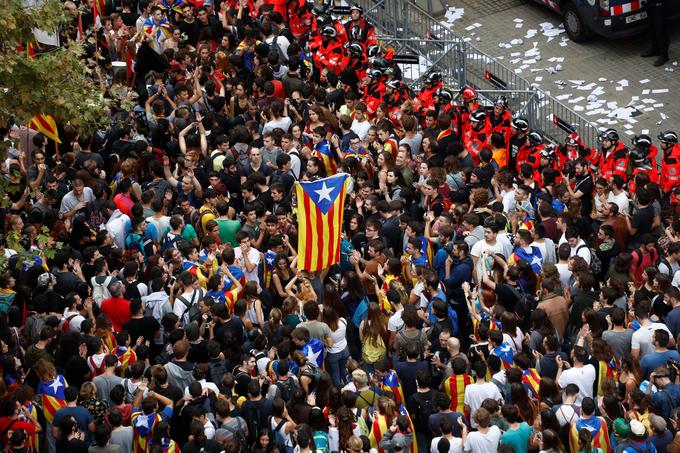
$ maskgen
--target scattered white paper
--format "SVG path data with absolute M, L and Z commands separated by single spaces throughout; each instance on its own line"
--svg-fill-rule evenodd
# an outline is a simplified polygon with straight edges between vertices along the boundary
M 622 87 L 628 87 L 629 85 L 629 84 L 628 80 L 624 79 L 617 81 L 617 84 Z
M 668 93 L 669 91 L 669 89 L 665 88 L 663 89 L 653 89 L 652 92 L 653 94 L 657 94 Z
M 662 108 L 664 105 L 664 103 L 656 103 L 652 105 L 654 106 L 652 107 L 658 108 Z
M 513 22 L 518 23 L 522 23 L 523 21 L 524 20 L 520 18 L 517 18 L 513 19 Z
M 642 90 L 642 94 L 645 95 L 651 94 L 650 93 L 651 90 L 647 89 L 646 89 L 644 90 Z
M 535 78 L 535 82 L 540 82 L 544 79 L 543 78 L 542 76 L 538 76 Z
M 651 79 L 642 79 L 644 80 L 640 80 L 639 83 L 641 84 L 645 84 L 651 81 L 649 80 Z
M 642 129 L 641 132 L 641 134 L 649 134 L 649 129 Z

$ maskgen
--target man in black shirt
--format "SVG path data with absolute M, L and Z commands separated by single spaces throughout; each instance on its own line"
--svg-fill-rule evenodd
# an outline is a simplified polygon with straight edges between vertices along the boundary
M 631 239 L 628 244 L 628 250 L 633 250 L 641 245 L 643 236 L 652 232 L 652 227 L 654 220 L 654 209 L 651 204 L 651 195 L 649 191 L 642 186 L 636 192 L 637 205 L 632 216 L 628 213 L 624 213 L 629 234 L 631 235 Z
M 131 319 L 123 325 L 123 329 L 129 333 L 131 344 L 135 344 L 140 336 L 144 338 L 145 341 L 153 342 L 156 337 L 160 335 L 160 323 L 152 316 L 144 316 L 144 309 L 141 299 L 133 298 L 130 304 Z
M 589 217 L 592 210 L 592 196 L 595 186 L 591 175 L 588 170 L 588 162 L 582 157 L 575 160 L 575 184 L 572 191 L 571 182 L 568 176 L 563 174 L 562 176 L 565 181 L 571 197 L 581 201 L 581 215 L 586 218 Z

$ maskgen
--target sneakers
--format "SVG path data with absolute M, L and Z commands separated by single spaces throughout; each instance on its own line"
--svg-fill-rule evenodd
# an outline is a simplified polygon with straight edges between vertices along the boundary
M 649 48 L 639 55 L 643 58 L 645 58 L 655 56 L 659 56 L 659 52 L 651 48 Z

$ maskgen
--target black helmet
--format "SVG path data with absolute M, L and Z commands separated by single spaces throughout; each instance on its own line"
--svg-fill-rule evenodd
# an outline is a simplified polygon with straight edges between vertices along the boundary
M 512 120 L 512 127 L 521 132 L 526 132 L 529 128 L 529 124 L 527 120 L 523 118 L 516 118 Z
M 398 74 L 397 69 L 393 66 L 387 66 L 389 67 L 385 68 L 383 72 L 385 76 L 395 76 Z
M 334 37 L 338 34 L 334 27 L 330 26 L 331 25 L 327 25 L 322 28 L 320 34 L 323 36 L 330 37 Z
M 331 25 L 333 21 L 332 17 L 330 15 L 322 14 L 324 15 L 319 15 L 316 20 L 317 20 L 317 27 L 320 29 L 328 25 Z
M 658 136 L 658 139 L 663 142 L 671 144 L 677 144 L 678 142 L 678 134 L 673 131 L 663 131 L 665 132 L 661 132 Z
M 612 142 L 618 142 L 620 138 L 618 132 L 614 129 L 609 129 L 605 130 L 601 135 L 602 140 L 606 139 L 611 141 Z
M 375 57 L 377 58 L 373 58 L 369 61 L 372 67 L 383 70 L 389 66 L 388 62 L 383 58 L 381 57 Z
M 640 134 L 642 135 L 636 135 L 632 140 L 632 144 L 637 147 L 645 149 L 651 147 L 652 143 L 652 140 L 650 136 L 645 134 Z
M 502 107 L 505 109 L 509 108 L 508 107 L 508 100 L 506 96 L 502 95 L 495 100 L 494 105 L 497 105 Z
M 642 150 L 638 144 L 636 144 L 636 147 L 631 150 L 629 155 L 632 164 L 634 168 L 643 168 L 648 166 L 650 162 L 646 154 Z M 635 142 L 635 139 L 632 141 Z
M 469 120 L 472 122 L 483 122 L 485 121 L 487 117 L 487 113 L 482 109 L 477 109 L 469 115 Z
M 313 6 L 312 10 L 313 14 L 317 15 L 318 16 L 325 15 L 328 13 L 329 7 L 331 5 L 324 3 L 315 3 Z
M 348 49 L 350 54 L 353 56 L 361 57 L 364 51 L 363 46 L 359 43 L 355 42 L 348 44 Z
M 382 71 L 381 71 L 378 69 L 371 69 L 367 71 L 367 76 L 373 79 L 380 79 L 383 75 Z
M 426 76 L 425 83 L 429 83 L 433 84 L 438 82 L 442 80 L 442 74 L 436 71 L 430 73 Z
M 453 93 L 447 88 L 442 88 L 444 87 L 437 89 L 436 93 L 435 91 L 435 96 L 439 97 L 442 102 L 446 103 L 450 103 L 453 99 Z
M 376 44 L 368 46 L 367 51 L 367 55 L 369 58 L 373 58 L 378 56 L 381 52 L 382 50 L 380 46 Z
M 551 161 L 553 161 L 555 157 L 556 153 L 554 146 L 548 146 L 541 151 L 541 157 L 543 157 Z
M 354 4 L 349 8 L 350 13 L 353 11 L 359 11 L 359 13 L 363 15 L 363 9 L 360 5 L 356 4 Z
M 543 138 L 539 132 L 535 131 L 531 131 L 528 135 L 528 139 L 530 144 L 534 146 L 535 146 L 539 145 L 543 143 Z

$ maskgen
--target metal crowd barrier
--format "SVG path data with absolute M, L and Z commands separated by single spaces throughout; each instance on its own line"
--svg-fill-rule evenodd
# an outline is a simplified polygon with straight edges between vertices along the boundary
M 405 81 L 416 91 L 421 87 L 425 76 L 432 70 L 441 72 L 446 85 L 455 89 L 468 85 L 489 96 L 493 93 L 504 93 L 511 101 L 510 107 L 515 114 L 527 118 L 532 128 L 540 132 L 550 141 L 561 144 L 567 135 L 574 131 L 578 132 L 585 144 L 594 147 L 598 146 L 599 131 L 597 126 L 533 85 L 497 60 L 491 57 L 447 28 L 423 9 L 409 0 L 356 0 L 364 9 L 365 16 L 386 36 L 380 39 L 382 44 L 393 47 L 396 55 L 395 59 L 401 68 Z M 487 102 L 493 98 L 488 96 Z

